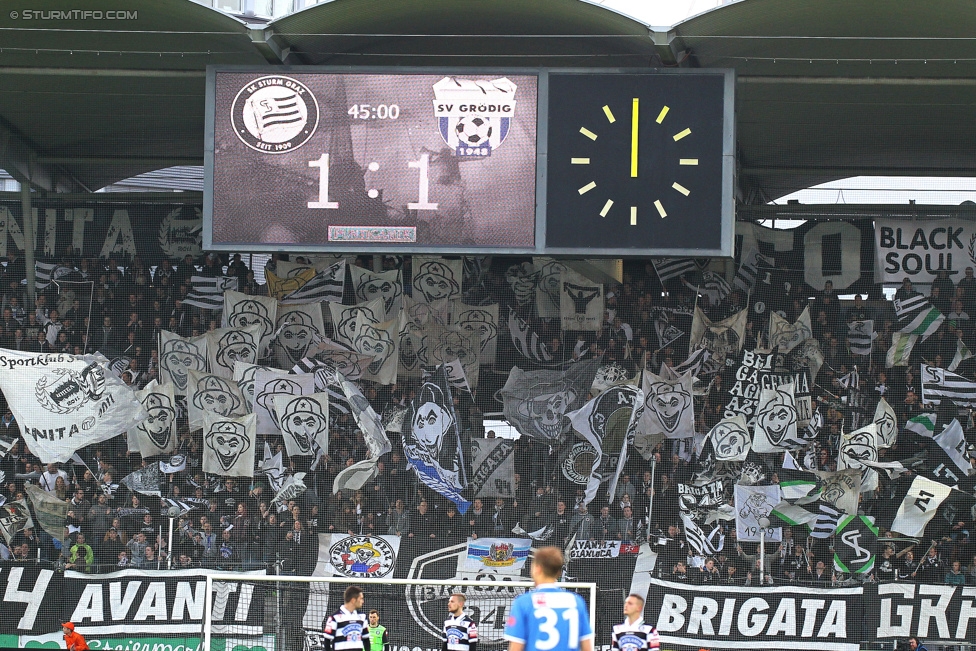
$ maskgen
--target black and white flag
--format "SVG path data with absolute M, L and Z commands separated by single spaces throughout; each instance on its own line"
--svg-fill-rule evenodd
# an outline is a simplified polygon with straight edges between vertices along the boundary
M 725 418 L 720 421 L 712 428 L 707 436 L 710 440 L 714 451 L 716 461 L 723 462 L 740 462 L 746 459 L 751 448 L 751 439 L 747 427 L 746 418 L 742 413 L 734 416 Z
M 873 347 L 873 341 L 877 338 L 878 334 L 874 332 L 873 324 L 873 320 L 866 320 L 862 321 L 854 321 L 848 324 L 847 342 L 851 355 L 863 356 L 870 355 Z
M 626 460 L 627 450 L 627 434 L 638 391 L 637 387 L 626 385 L 616 385 L 602 393 L 578 410 L 568 413 L 567 416 L 580 437 L 592 446 L 597 453 L 591 467 L 585 493 L 585 504 L 591 502 L 596 496 L 601 484 L 615 484 Z M 608 498 L 612 501 L 614 495 L 610 494 Z M 624 462 L 620 463 L 623 455 Z
M 231 328 L 220 328 L 206 333 L 208 358 L 210 371 L 215 375 L 228 379 L 233 378 L 235 363 L 253 364 L 257 363 L 260 343 L 262 335 L 262 329 L 260 325 L 256 324 L 243 329 Z
M 935 435 L 933 439 L 952 461 L 964 477 L 976 472 L 971 464 L 968 449 L 968 443 L 962 426 L 957 419 L 953 419 L 939 434 Z
M 187 394 L 187 408 L 188 424 L 191 429 L 196 429 L 204 426 L 204 417 L 206 413 L 211 413 L 221 416 L 232 417 L 245 415 L 247 410 L 244 398 L 239 386 L 235 381 L 216 375 L 205 373 L 200 373 L 191 370 Z
M 953 489 L 945 485 L 920 476 L 916 476 L 898 509 L 889 529 L 906 536 L 915 537 L 922 536 L 926 527 L 935 516 L 940 505 L 949 498 Z
M 237 418 L 231 418 L 208 412 L 204 414 L 203 441 L 203 459 L 202 470 L 206 473 L 212 473 L 224 477 L 253 477 L 255 464 L 255 451 L 257 440 L 255 429 L 256 416 L 252 414 Z
M 295 372 L 317 372 L 312 369 L 329 368 L 351 380 L 358 381 L 365 377 L 374 358 L 343 346 L 329 339 L 325 339 L 309 348 L 309 357 L 298 361 L 291 369 Z M 295 371 L 297 366 L 302 366 L 303 370 Z
M 834 569 L 849 574 L 868 576 L 874 568 L 879 529 L 870 521 L 869 516 L 859 515 L 845 515 L 837 524 L 834 545 Z
M 694 405 L 692 388 L 693 378 L 689 373 L 674 380 L 668 379 L 645 370 L 642 385 L 645 403 L 643 418 L 636 433 L 635 446 L 645 458 L 650 458 L 650 452 L 662 438 L 679 439 L 693 438 L 694 434 Z
M 812 326 L 808 305 L 793 324 L 775 312 L 771 312 L 769 316 L 769 345 L 770 349 L 777 348 L 782 353 L 788 353 L 804 341 L 812 338 Z
M 879 401 L 874 414 L 874 422 L 877 427 L 877 443 L 879 448 L 890 448 L 897 442 L 898 436 L 897 416 L 894 410 L 883 397 Z
M 256 374 L 259 369 L 263 369 L 267 371 L 281 375 L 287 375 L 288 371 L 252 364 L 247 364 L 237 363 L 235 366 L 233 379 L 240 390 L 245 402 L 245 410 L 247 414 L 253 412 L 254 398 L 254 387 Z
M 936 332 L 945 319 L 944 315 L 932 305 L 928 298 L 920 295 L 904 299 L 894 299 L 893 304 L 897 320 L 896 330 L 901 333 L 919 335 L 923 341 Z
M 160 332 L 159 355 L 159 376 L 161 384 L 173 383 L 175 395 L 186 395 L 189 377 L 188 370 L 206 372 L 208 368 L 208 340 L 206 335 L 190 338 L 183 338 L 172 332 L 164 330 Z
M 66 462 L 80 448 L 112 438 L 133 427 L 146 418 L 147 413 L 131 388 L 108 371 L 108 360 L 101 355 L 38 354 L 0 349 L 0 387 L 29 450 L 44 463 Z
M 722 532 L 722 523 L 716 523 L 711 532 L 706 533 L 688 513 L 681 513 L 681 519 L 684 527 L 686 540 L 694 555 L 706 557 L 713 556 L 724 549 L 725 536 Z
M 361 354 L 372 356 L 372 360 L 367 367 L 364 378 L 385 385 L 396 384 L 399 358 L 398 352 L 400 325 L 399 320 L 395 319 L 381 323 L 375 323 L 366 315 L 360 312 L 352 345 L 354 349 Z
M 581 275 L 567 268 L 560 277 L 560 313 L 562 329 L 568 331 L 598 331 L 603 327 L 605 309 L 604 288 L 602 284 L 594 283 Z
M 958 406 L 965 407 L 976 407 L 976 383 L 969 380 L 962 376 L 928 364 L 921 364 L 922 401 L 939 405 L 944 397 Z
M 526 321 L 516 314 L 515 310 L 510 308 L 508 323 L 508 327 L 512 342 L 517 352 L 536 365 L 553 365 L 553 357 L 545 343 Z
M 310 374 L 302 375 L 283 375 L 273 370 L 261 368 L 255 372 L 254 393 L 254 400 L 252 406 L 252 412 L 256 417 L 255 428 L 257 433 L 263 435 L 271 435 L 278 434 L 278 420 L 275 407 L 275 396 L 291 396 L 310 395 L 315 392 L 315 376 Z
M 150 496 L 160 497 L 163 480 L 163 475 L 158 462 L 152 462 L 145 465 L 145 466 L 123 477 L 120 482 L 131 491 Z
M 11 439 L 0 437 L 0 461 L 7 455 L 17 442 L 17 438 Z
M 757 408 L 752 449 L 759 453 L 778 453 L 788 449 L 794 449 L 805 446 L 810 442 L 798 435 L 798 417 L 793 384 L 789 383 L 762 390 Z
M 698 348 L 706 348 L 711 354 L 710 363 L 721 368 L 725 366 L 727 358 L 741 351 L 744 341 L 748 312 L 746 308 L 723 320 L 715 322 L 710 321 L 702 310 L 696 306 L 692 322 L 689 347 L 689 354 Z
M 476 332 L 463 330 L 453 327 L 447 328 L 440 326 L 428 327 L 427 335 L 424 341 L 424 349 L 426 353 L 423 360 L 428 366 L 437 366 L 451 363 L 456 361 L 460 363 L 469 390 L 477 388 L 480 378 L 480 358 L 481 340 Z M 456 380 L 458 375 L 454 373 L 449 379 Z
M 326 301 L 331 302 L 341 302 L 344 293 L 345 273 L 345 261 L 339 261 L 321 270 L 317 269 L 314 276 L 300 287 L 281 296 L 281 304 L 286 305 L 315 304 Z
M 329 312 L 333 325 L 335 341 L 352 349 L 356 349 L 355 343 L 360 325 L 365 324 L 377 325 L 383 322 L 384 309 L 382 300 L 378 298 L 353 306 L 345 306 L 338 303 L 329 303 Z
M 221 276 L 217 277 L 191 276 L 189 290 L 182 302 L 186 305 L 190 305 L 208 310 L 220 310 L 224 308 L 224 293 L 229 290 L 237 291 L 238 287 L 238 281 L 237 277 Z
M 470 497 L 512 499 L 515 495 L 515 455 L 516 447 L 514 441 L 503 438 L 472 438 L 471 443 L 472 465 L 467 492 Z
M 461 260 L 448 260 L 440 257 L 422 256 L 412 256 L 412 275 L 413 297 L 429 303 L 460 298 L 463 278 L 463 264 Z
M 748 486 L 736 484 L 734 491 L 736 522 L 736 537 L 738 541 L 759 542 L 763 533 L 767 542 L 778 542 L 782 540 L 782 527 L 770 525 L 771 512 L 781 501 L 781 494 L 779 485 L 764 486 Z
M 422 483 L 456 504 L 460 512 L 464 513 L 470 504 L 462 494 L 468 484 L 469 470 L 469 448 L 465 442 L 455 409 L 446 375 L 442 368 L 432 378 L 421 385 L 418 395 L 410 404 L 402 425 L 403 447 L 405 455 Z
M 302 456 L 327 455 L 329 451 L 329 393 L 315 393 L 304 396 L 275 395 L 274 402 L 278 425 L 284 440 L 286 452 L 290 456 Z
M 841 434 L 840 448 L 837 460 L 837 470 L 850 469 L 861 470 L 862 475 L 861 492 L 867 492 L 876 490 L 878 485 L 878 477 L 877 470 L 863 463 L 865 461 L 875 464 L 878 460 L 877 425 L 873 421 L 867 425 L 853 432 Z
M 480 343 L 480 363 L 490 365 L 495 364 L 498 336 L 498 323 L 499 305 L 472 306 L 455 302 L 452 309 L 451 324 L 460 330 L 478 336 Z
M 175 451 L 177 442 L 176 432 L 177 410 L 173 384 L 160 385 L 154 379 L 143 390 L 135 392 L 149 416 L 138 425 L 127 432 L 130 451 L 139 452 L 144 459 L 163 454 L 170 454 Z
M 15 534 L 28 528 L 33 528 L 34 524 L 31 515 L 29 507 L 26 499 L 10 500 L 0 505 L 0 532 L 9 547 Z
M 350 264 L 350 272 L 357 303 L 362 303 L 376 299 L 381 299 L 385 316 L 380 320 L 385 321 L 393 318 L 398 314 L 402 306 L 403 288 L 402 271 L 398 269 L 378 273 Z
M 260 326 L 261 338 L 259 357 L 263 358 L 268 356 L 277 316 L 278 301 L 272 297 L 260 296 L 252 296 L 228 289 L 224 294 L 223 309 L 221 327 L 227 328 L 244 329 L 254 326 Z
M 675 323 L 682 316 L 687 322 L 690 315 L 680 315 L 672 310 L 664 308 L 652 308 L 655 314 L 653 324 L 658 341 L 658 348 L 662 349 L 667 347 L 679 339 L 688 333 Z
M 561 310 L 561 295 L 562 291 L 561 282 L 563 272 L 570 270 L 563 262 L 547 257 L 533 257 L 533 265 L 537 273 L 536 296 L 536 313 L 541 318 L 559 318 Z
M 517 367 L 513 367 L 504 386 L 499 392 L 505 417 L 523 436 L 551 443 L 558 441 L 570 430 L 571 424 L 566 414 L 580 408 L 586 401 L 597 370 L 600 364 L 600 360 L 586 360 L 572 365 L 566 371 L 550 370 L 524 371 Z
M 659 258 L 651 261 L 662 284 L 666 284 L 670 280 L 674 278 L 678 278 L 689 272 L 696 271 L 697 267 L 693 258 Z
M 324 340 L 325 328 L 321 307 L 315 304 L 308 305 L 280 306 L 278 311 L 272 347 L 275 361 L 280 368 L 289 369 L 309 354 L 310 347 Z

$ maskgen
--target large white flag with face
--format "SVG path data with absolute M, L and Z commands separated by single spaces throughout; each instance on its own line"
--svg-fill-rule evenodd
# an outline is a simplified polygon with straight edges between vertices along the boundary
M 150 416 L 127 433 L 130 450 L 140 453 L 143 458 L 175 452 L 176 447 L 176 421 L 177 411 L 173 384 L 160 385 L 154 379 L 143 390 L 134 392 Z
M 319 454 L 328 454 L 329 446 L 329 404 L 327 391 L 304 396 L 282 395 L 274 395 L 273 400 L 278 426 L 284 440 L 286 451 L 289 456 L 313 456 Z
M 256 441 L 255 426 L 255 415 L 251 414 L 236 418 L 226 417 L 207 411 L 204 415 L 203 440 L 203 459 L 202 468 L 204 472 L 224 476 L 253 477 Z
M 234 291 L 227 291 L 224 295 L 224 306 L 221 326 L 239 329 L 244 329 L 254 326 L 259 326 L 261 331 L 260 357 L 267 357 L 277 315 L 278 301 L 272 297 L 252 296 Z
M 248 410 L 242 393 L 238 385 L 235 381 L 217 375 L 190 371 L 190 378 L 187 394 L 187 406 L 188 424 L 191 429 L 203 428 L 204 422 L 204 413 L 211 412 L 220 416 L 232 417 L 245 415 Z
M 246 328 L 220 328 L 206 334 L 210 372 L 226 379 L 233 379 L 235 363 L 256 364 L 258 359 L 258 351 L 263 331 L 262 326 L 254 325 Z
M 80 448 L 114 437 L 142 422 L 148 415 L 132 389 L 107 370 L 109 361 L 100 354 L 78 356 L 63 354 L 36 354 L 0 349 L 0 387 L 17 421 L 29 449 L 44 463 L 65 462 Z
M 159 350 L 159 377 L 162 384 L 173 383 L 175 395 L 185 395 L 189 378 L 188 371 L 193 370 L 200 372 L 208 371 L 208 356 L 207 335 L 190 338 L 183 338 L 174 333 L 163 330 L 160 335 Z
M 309 395 L 315 392 L 315 374 L 281 375 L 273 369 L 259 368 L 255 375 L 252 411 L 257 416 L 256 427 L 259 434 L 266 435 L 279 433 L 274 398 L 278 395 L 294 396 Z

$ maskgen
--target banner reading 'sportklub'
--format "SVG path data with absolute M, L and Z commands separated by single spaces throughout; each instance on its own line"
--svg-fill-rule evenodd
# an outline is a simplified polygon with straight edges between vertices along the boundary
M 939 270 L 947 271 L 950 279 L 956 282 L 963 277 L 965 268 L 969 266 L 976 266 L 976 222 L 947 219 L 924 221 L 883 219 L 875 221 L 875 282 L 896 283 L 908 278 L 914 283 L 925 284 L 933 282 Z

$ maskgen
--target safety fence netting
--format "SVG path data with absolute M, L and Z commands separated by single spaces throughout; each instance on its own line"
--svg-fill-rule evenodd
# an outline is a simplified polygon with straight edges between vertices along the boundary
M 93 640 L 153 639 L 200 633 L 204 576 L 215 572 L 426 579 L 528 576 L 525 561 L 539 546 L 556 545 L 566 553 L 566 576 L 598 584 L 598 642 L 606 645 L 627 593 L 638 593 L 668 646 L 786 648 L 851 648 L 869 640 L 904 641 L 910 635 L 959 644 L 973 636 L 975 575 L 971 407 L 976 401 L 972 354 L 976 280 L 966 269 L 973 222 L 811 222 L 790 231 L 739 222 L 735 260 L 663 259 L 585 260 L 492 256 L 275 256 L 257 275 L 244 258 L 199 250 L 199 206 L 137 204 L 96 214 L 67 254 L 61 240 L 38 238 L 37 300 L 29 303 L 24 260 L 11 235 L 3 277 L 0 470 L 3 599 L 0 635 L 42 640 L 70 618 Z M 227 592 L 224 616 L 247 625 L 226 645 L 275 645 L 274 622 L 297 616 L 277 588 L 261 583 L 261 589 Z M 407 602 L 394 606 L 393 632 L 421 625 Z M 18 206 L 3 204 L 9 235 Z M 75 208 L 52 205 L 57 220 Z

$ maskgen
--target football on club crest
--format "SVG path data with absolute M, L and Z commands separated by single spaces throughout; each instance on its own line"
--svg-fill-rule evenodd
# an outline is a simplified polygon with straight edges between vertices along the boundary
M 445 77 L 434 85 L 434 111 L 438 121 L 438 129 L 446 144 L 460 157 L 487 157 L 500 146 L 509 133 L 516 103 L 515 94 L 517 87 L 512 81 L 504 77 L 492 80 L 472 80 L 453 77 Z

